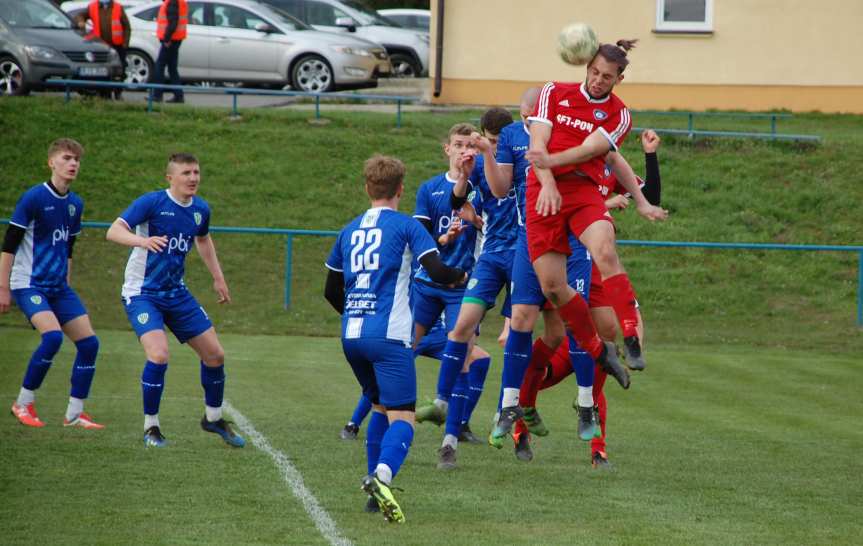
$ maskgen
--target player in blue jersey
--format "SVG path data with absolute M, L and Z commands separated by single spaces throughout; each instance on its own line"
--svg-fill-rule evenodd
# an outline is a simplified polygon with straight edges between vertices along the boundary
M 163 447 L 167 443 L 161 431 L 158 414 L 169 357 L 167 337 L 164 328 L 169 328 L 181 343 L 187 343 L 199 355 L 201 380 L 205 397 L 205 414 L 201 421 L 202 430 L 218 434 L 228 445 L 243 448 L 245 440 L 235 433 L 223 417 L 222 407 L 225 381 L 224 352 L 211 322 L 205 311 L 188 290 L 183 280 L 185 259 L 193 244 L 213 277 L 219 303 L 230 303 L 230 295 L 209 233 L 210 209 L 206 201 L 196 195 L 200 185 L 200 169 L 198 160 L 191 154 L 179 153 L 171 156 L 168 163 L 166 177 L 170 187 L 140 196 L 114 221 L 107 233 L 108 240 L 133 248 L 126 266 L 122 297 L 127 317 L 140 341 L 147 359 L 141 378 L 144 412 L 145 446 Z
M 90 429 L 102 429 L 83 408 L 93 380 L 99 343 L 82 302 L 69 284 L 73 245 L 81 230 L 83 200 L 69 189 L 78 174 L 83 148 L 78 142 L 66 138 L 53 141 L 48 150 L 48 165 L 51 171 L 50 180 L 31 188 L 21 196 L 13 213 L 0 256 L 0 313 L 9 312 L 12 298 L 41 336 L 41 342 L 30 359 L 18 397 L 10 409 L 22 424 L 33 427 L 45 426 L 35 410 L 35 392 L 41 385 L 62 343 L 64 332 L 78 348 L 71 374 L 71 390 L 63 426 Z
M 404 166 L 398 159 L 376 156 L 366 161 L 364 168 L 365 187 L 371 201 L 371 208 L 351 222 L 341 231 L 326 264 L 329 270 L 325 290 L 325 298 L 342 316 L 342 345 L 344 353 L 364 393 L 373 403 L 373 412 L 366 431 L 367 466 L 368 474 L 362 481 L 362 488 L 377 504 L 387 521 L 401 523 L 406 519 L 389 486 L 406 458 L 414 434 L 414 416 L 416 400 L 416 374 L 413 349 L 413 318 L 409 302 L 411 263 L 415 257 L 432 282 L 448 285 L 465 282 L 467 276 L 463 270 L 445 266 L 441 260 L 435 243 L 424 227 L 415 220 L 396 211 L 403 191 Z

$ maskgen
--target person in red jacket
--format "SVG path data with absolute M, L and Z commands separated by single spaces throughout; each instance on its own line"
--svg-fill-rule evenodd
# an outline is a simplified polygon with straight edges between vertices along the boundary
M 188 5 L 186 0 L 164 0 L 157 16 L 157 37 L 162 44 L 156 62 L 153 83 L 161 84 L 165 82 L 164 76 L 165 68 L 169 69 L 170 85 L 182 85 L 178 69 L 179 48 L 187 35 L 188 13 Z M 184 103 L 184 96 L 181 89 L 173 90 L 174 98 L 168 102 Z M 163 89 L 158 89 L 153 92 L 154 100 L 161 101 L 164 93 Z

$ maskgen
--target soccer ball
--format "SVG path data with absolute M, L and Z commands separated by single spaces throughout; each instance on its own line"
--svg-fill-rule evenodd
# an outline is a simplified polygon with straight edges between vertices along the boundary
M 592 60 L 599 48 L 599 44 L 594 32 L 587 24 L 577 22 L 569 25 L 562 29 L 558 37 L 558 51 L 561 58 L 564 62 L 573 65 L 582 65 L 586 64 Z

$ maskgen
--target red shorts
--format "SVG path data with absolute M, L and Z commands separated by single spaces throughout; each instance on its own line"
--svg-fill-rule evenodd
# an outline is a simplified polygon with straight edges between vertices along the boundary
M 536 203 L 541 187 L 532 169 L 527 177 L 526 206 L 526 226 L 529 256 L 532 262 L 540 256 L 549 252 L 555 252 L 570 256 L 571 251 L 568 239 L 570 232 L 577 237 L 588 227 L 598 220 L 614 222 L 595 183 L 590 179 L 576 175 L 568 176 L 558 182 L 558 190 L 562 196 L 561 209 L 556 215 L 540 216 L 536 211 Z
M 603 287 L 602 278 L 598 268 L 594 262 L 592 265 L 591 280 L 589 296 L 589 308 L 606 307 L 611 307 L 612 305 L 611 301 L 605 293 Z

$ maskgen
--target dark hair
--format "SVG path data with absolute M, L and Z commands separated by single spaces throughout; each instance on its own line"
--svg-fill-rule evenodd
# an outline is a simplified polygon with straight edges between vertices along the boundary
M 402 185 L 406 171 L 403 163 L 397 158 L 381 155 L 375 155 L 367 160 L 364 165 L 364 175 L 367 191 L 370 197 L 375 200 L 380 199 L 391 199 L 398 193 L 398 189 Z
M 179 152 L 181 153 L 173 153 L 169 158 L 169 164 L 173 163 L 178 164 L 199 164 L 198 159 L 192 154 Z
M 618 65 L 618 74 L 622 74 L 629 63 L 627 56 L 627 52 L 634 48 L 639 40 L 633 39 L 631 40 L 619 40 L 614 44 L 601 44 L 594 58 L 601 56 L 607 61 Z
M 506 109 L 498 107 L 492 107 L 485 112 L 482 117 L 480 122 L 481 130 L 495 135 L 499 134 L 502 129 L 513 122 L 512 114 Z

